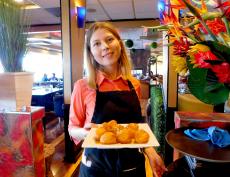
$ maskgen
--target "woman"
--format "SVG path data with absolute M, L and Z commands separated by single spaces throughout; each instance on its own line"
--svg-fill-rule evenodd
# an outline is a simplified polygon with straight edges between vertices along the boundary
M 76 143 L 85 138 L 88 132 L 87 128 L 91 127 L 92 123 L 99 124 L 112 120 L 115 120 L 119 123 L 138 123 L 143 122 L 140 105 L 138 97 L 140 94 L 140 84 L 135 78 L 131 76 L 131 66 L 121 39 L 114 27 L 107 23 L 101 22 L 97 22 L 90 27 L 87 33 L 87 38 L 86 42 L 87 48 L 87 66 L 89 75 L 88 78 L 78 80 L 75 84 L 71 99 L 69 130 L 69 134 Z M 145 164 L 144 153 L 146 153 L 151 165 L 153 172 L 155 176 L 161 176 L 165 170 L 164 163 L 152 147 L 143 150 L 139 149 L 103 149 L 97 149 L 91 148 L 83 150 L 82 163 L 80 169 L 80 177 L 145 177 Z

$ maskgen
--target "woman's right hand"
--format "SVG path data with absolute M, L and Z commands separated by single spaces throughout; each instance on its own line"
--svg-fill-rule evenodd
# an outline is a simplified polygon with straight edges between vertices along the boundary
M 88 130 L 90 130 L 92 128 L 97 128 L 99 126 L 97 124 L 93 123 L 88 123 L 84 125 L 84 128 Z
M 90 131 L 84 128 L 76 127 L 72 127 L 69 131 L 70 136 L 75 139 L 79 141 L 83 140 L 88 134 L 89 132 Z

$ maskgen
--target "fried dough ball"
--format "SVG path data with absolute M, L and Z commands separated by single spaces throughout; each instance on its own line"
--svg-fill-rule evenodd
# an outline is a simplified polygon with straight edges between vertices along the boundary
M 105 122 L 100 125 L 105 128 L 107 130 L 109 127 L 108 122 Z
M 96 129 L 95 136 L 95 140 L 98 141 L 99 141 L 101 136 L 106 132 L 106 129 L 104 127 L 100 127 Z
M 118 124 L 116 120 L 110 120 L 112 121 L 102 123 L 102 125 L 96 129 L 95 138 L 95 140 L 100 142 L 102 144 L 114 144 L 119 143 L 123 144 L 138 143 L 138 144 L 147 143 L 149 139 L 149 135 L 145 130 L 139 129 L 139 125 L 136 123 L 131 123 L 126 125 L 128 126 L 125 126 Z
M 105 144 L 116 144 L 117 143 L 116 139 L 116 135 L 114 133 L 110 132 L 105 132 L 100 138 L 100 143 Z
M 116 134 L 120 131 L 125 128 L 124 126 L 117 124 L 117 125 L 111 128 L 111 132 L 114 132 Z
M 115 134 L 117 129 L 116 128 L 118 124 L 117 125 L 117 121 L 113 120 L 110 120 L 112 121 L 102 123 L 102 125 L 106 130 L 107 131 L 114 132 Z
M 139 127 L 137 123 L 131 123 L 127 125 L 127 128 L 129 128 L 136 131 L 140 128 Z
M 112 127 L 117 125 L 117 121 L 116 120 L 112 120 L 108 122 L 108 124 L 111 128 Z
M 144 130 L 138 130 L 135 134 L 135 143 L 142 144 L 143 143 L 147 143 L 149 139 L 149 134 Z
M 118 143 L 124 144 L 128 144 L 132 142 L 132 139 L 130 130 L 126 128 L 125 128 L 121 130 L 117 133 L 117 139 Z
M 117 127 L 117 132 L 118 132 L 126 127 L 123 126 L 123 125 L 118 124 Z
M 135 134 L 137 131 L 138 130 L 134 130 L 130 128 L 125 128 L 128 129 L 130 136 L 130 138 L 135 138 Z

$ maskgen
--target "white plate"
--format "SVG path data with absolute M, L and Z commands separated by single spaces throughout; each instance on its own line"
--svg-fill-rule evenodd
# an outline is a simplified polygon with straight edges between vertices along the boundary
M 90 132 L 89 133 L 85 139 L 82 145 L 83 148 L 94 148 L 107 149 L 111 149 L 128 148 L 139 148 L 148 147 L 159 146 L 159 144 L 155 136 L 151 130 L 148 124 L 146 123 L 140 123 L 142 124 L 137 124 L 139 125 L 139 129 L 142 129 L 148 132 L 149 136 L 150 134 L 149 141 L 147 143 L 143 144 L 119 144 L 121 143 L 107 145 L 98 143 L 94 140 L 96 128 L 91 128 Z M 128 125 L 126 124 L 120 124 L 123 125 Z

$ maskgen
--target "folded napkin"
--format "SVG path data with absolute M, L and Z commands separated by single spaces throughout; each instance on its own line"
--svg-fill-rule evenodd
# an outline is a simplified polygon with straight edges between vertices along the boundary
M 230 135 L 228 131 L 217 127 L 215 126 L 211 126 L 211 127 L 204 129 L 188 129 L 184 131 L 185 134 L 190 137 L 197 140 L 206 141 L 211 140 L 212 143 L 220 147 L 225 147 L 229 145 L 230 145 Z

